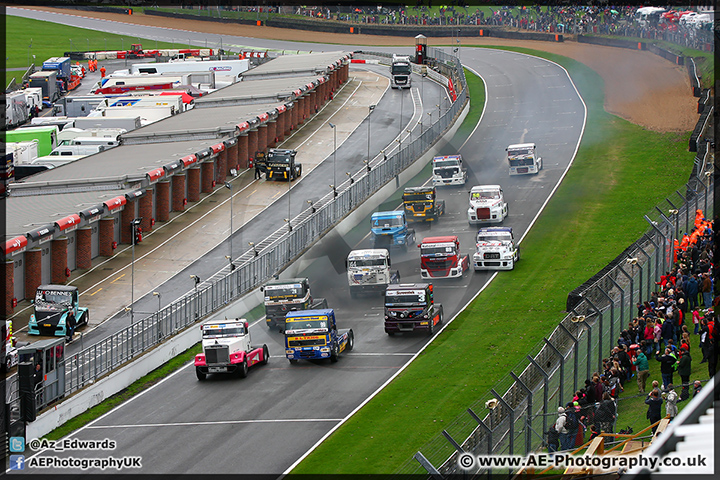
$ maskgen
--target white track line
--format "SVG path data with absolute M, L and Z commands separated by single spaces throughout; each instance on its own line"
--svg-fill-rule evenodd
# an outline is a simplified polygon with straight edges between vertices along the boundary
M 88 429 L 112 429 L 121 428 L 125 429 L 130 428 L 146 428 L 186 426 L 210 426 L 219 425 L 242 424 L 273 423 L 301 423 L 324 422 L 338 422 L 343 419 L 302 418 L 300 419 L 265 419 L 243 420 L 234 420 L 210 422 L 189 422 L 167 423 L 145 424 L 136 424 L 116 425 L 98 426 L 88 427 Z

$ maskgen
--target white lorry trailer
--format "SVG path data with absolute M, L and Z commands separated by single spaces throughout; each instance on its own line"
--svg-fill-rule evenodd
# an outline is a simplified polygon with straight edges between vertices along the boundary
M 361 250 L 354 250 L 350 252 L 346 260 L 347 274 L 351 297 L 356 298 L 360 293 L 371 292 L 379 292 L 383 295 L 388 285 L 391 284 L 399 283 L 400 279 L 399 271 L 391 271 L 391 263 L 389 251 L 386 249 L 365 249 Z

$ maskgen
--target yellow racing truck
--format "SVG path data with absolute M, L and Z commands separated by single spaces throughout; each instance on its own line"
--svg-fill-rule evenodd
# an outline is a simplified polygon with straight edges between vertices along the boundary
M 404 209 L 408 222 L 434 221 L 444 214 L 445 208 L 445 201 L 437 199 L 437 192 L 435 186 L 426 186 L 424 187 L 411 187 L 405 188 L 402 198 Z

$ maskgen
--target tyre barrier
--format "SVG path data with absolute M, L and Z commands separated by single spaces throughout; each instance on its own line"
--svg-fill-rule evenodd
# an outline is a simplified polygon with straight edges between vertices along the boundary
M 701 143 L 711 114 L 713 110 L 712 102 L 710 102 L 704 106 L 703 110 L 694 129 L 689 140 L 689 152 L 698 152 L 698 143 Z
M 699 77 L 697 74 L 697 68 L 694 59 L 689 56 L 689 60 L 686 65 L 690 79 L 692 90 L 693 88 L 693 96 L 697 97 L 701 97 L 701 86 L 699 82 Z M 698 114 L 703 110 L 698 105 Z
M 702 89 L 700 94 L 698 95 L 698 99 L 697 114 L 701 114 L 706 106 L 710 103 L 710 89 Z
M 647 50 L 648 46 L 646 42 L 637 42 L 630 40 L 626 40 L 614 38 L 609 38 L 592 35 L 586 35 L 578 34 L 576 37 L 578 43 L 583 43 L 608 46 L 620 48 L 634 49 L 637 50 Z

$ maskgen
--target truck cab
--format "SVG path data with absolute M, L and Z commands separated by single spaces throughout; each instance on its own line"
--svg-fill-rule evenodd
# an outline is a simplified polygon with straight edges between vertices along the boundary
M 399 283 L 399 271 L 390 271 L 391 264 L 389 251 L 386 249 L 364 249 L 351 251 L 346 260 L 346 267 L 351 297 L 356 298 L 359 294 L 367 292 L 380 292 L 383 294 L 388 285 L 392 283 Z
M 194 363 L 196 370 L 196 375 L 199 380 L 204 380 L 208 374 L 223 373 L 237 373 L 243 378 L 247 376 L 249 367 L 258 364 L 267 364 L 269 356 L 267 345 L 255 347 L 251 345 L 251 338 L 247 319 L 226 320 L 222 321 L 212 320 L 201 325 L 203 352 L 196 355 Z
M 512 229 L 511 227 L 490 227 L 483 228 L 478 231 L 476 242 L 476 253 L 473 254 L 473 265 L 475 270 L 512 270 L 515 264 L 520 258 L 520 247 L 515 245 Z
M 354 346 L 354 334 L 352 329 L 340 332 L 337 330 L 335 315 L 333 309 L 326 308 L 313 310 L 289 312 L 286 317 L 285 344 L 286 356 L 292 365 L 303 359 L 323 359 L 328 358 L 332 363 L 337 362 L 340 354 L 344 351 L 351 351 Z
M 389 248 L 393 246 L 399 246 L 407 250 L 407 245 L 415 243 L 415 233 L 414 229 L 409 229 L 404 211 L 374 212 L 371 217 L 371 231 L 373 238 L 374 248 Z
M 422 278 L 454 278 L 461 277 L 465 271 L 469 270 L 469 255 L 462 255 L 460 251 L 460 244 L 457 236 L 440 236 L 436 237 L 425 237 L 419 246 L 421 253 L 421 274 Z
M 502 189 L 499 185 L 483 185 L 481 186 L 475 186 L 470 190 L 469 207 L 467 212 L 469 224 L 486 223 L 501 223 L 508 214 L 508 206 L 504 199 L 504 195 Z
M 264 302 L 266 314 L 266 323 L 269 328 L 278 328 L 281 333 L 285 330 L 285 317 L 288 311 L 293 311 L 308 310 L 314 307 L 323 308 L 327 306 L 326 300 L 322 298 L 314 300 L 311 294 L 309 283 L 309 278 L 304 278 L 278 279 L 269 281 L 265 286 L 260 288 L 264 293 Z
M 542 168 L 542 158 L 538 156 L 535 143 L 526 143 L 524 144 L 518 144 L 510 145 L 506 148 L 510 175 L 533 174 L 537 174 Z
M 429 283 L 418 283 L 416 284 L 400 284 L 388 286 L 385 293 L 384 320 L 384 328 L 386 333 L 391 336 L 398 332 L 406 332 L 423 331 L 432 336 L 443 319 L 443 309 L 441 304 L 435 304 L 433 297 L 433 286 Z
M 433 175 L 432 180 L 433 186 L 450 185 L 465 185 L 467 178 L 467 170 L 463 168 L 462 156 L 458 154 L 459 155 L 435 156 L 432 161 Z
M 444 214 L 445 208 L 444 200 L 438 200 L 436 188 L 433 186 L 428 187 L 411 187 L 405 188 L 402 198 L 404 208 L 408 221 L 412 222 L 417 221 L 434 221 Z
M 79 307 L 79 295 L 77 287 L 64 285 L 39 285 L 33 302 L 34 306 L 34 312 L 30 317 L 28 325 L 28 334 L 33 335 L 58 336 L 68 336 L 66 321 L 70 311 L 74 314 L 76 326 L 87 325 L 89 318 L 88 308 Z
M 391 87 L 394 89 L 411 88 L 412 80 L 411 76 L 412 68 L 409 56 L 400 56 L 393 54 L 391 69 L 391 78 L 392 76 Z
M 294 161 L 298 151 L 285 149 L 270 149 L 267 154 L 265 161 L 267 171 L 266 176 L 267 181 L 277 179 L 291 181 L 301 176 L 302 170 L 302 166 Z

